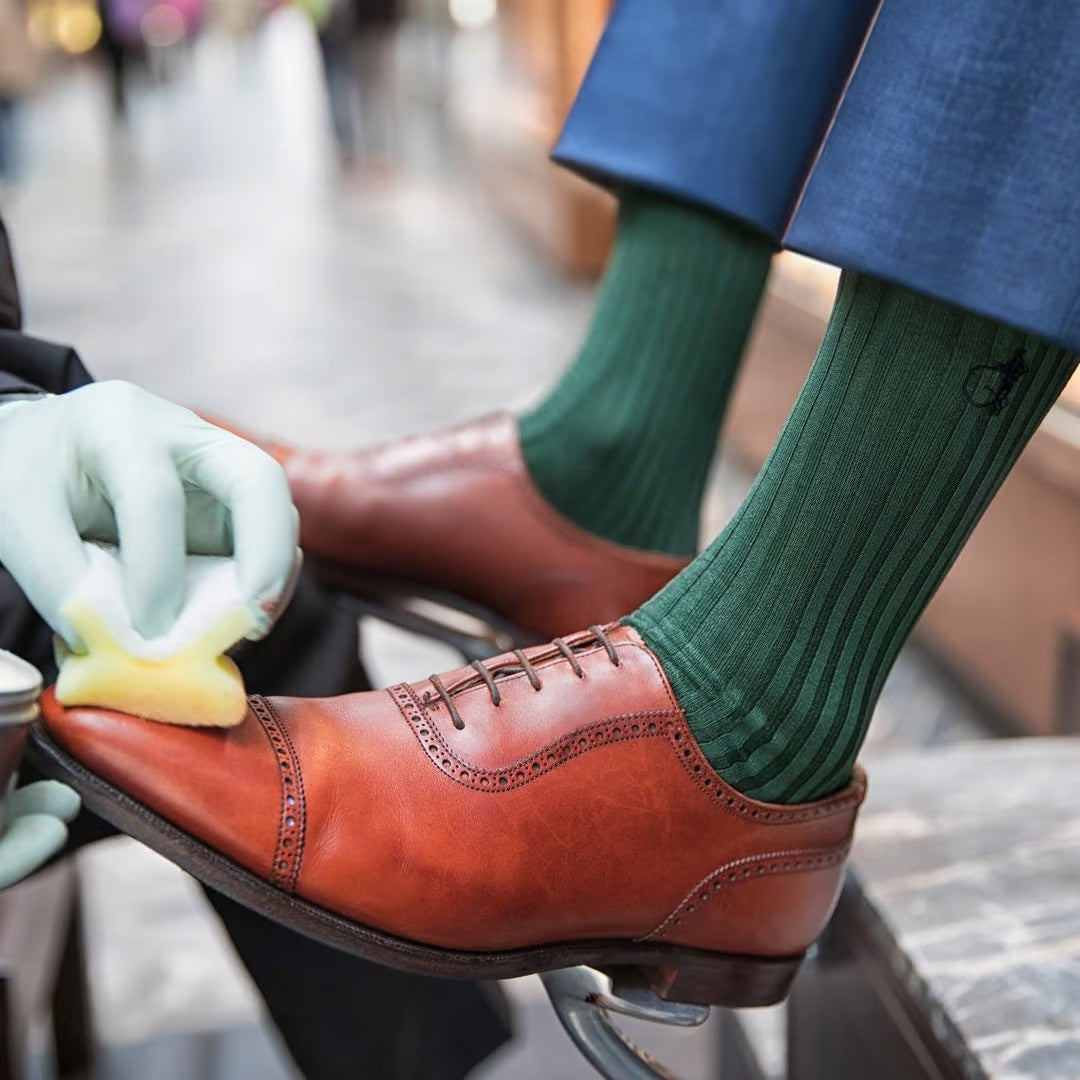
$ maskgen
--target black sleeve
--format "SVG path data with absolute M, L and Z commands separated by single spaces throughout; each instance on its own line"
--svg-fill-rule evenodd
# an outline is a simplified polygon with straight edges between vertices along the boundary
M 13 393 L 26 393 L 41 389 L 14 375 L 0 371 L 0 401 L 4 397 L 2 396 Z
M 4 329 L 21 330 L 22 320 L 21 304 L 18 285 L 9 238 L 4 223 L 0 219 L 0 326 Z
M 61 393 L 89 383 L 92 379 L 73 349 L 33 338 L 11 329 L 0 329 L 0 405 L 5 394 L 41 391 Z M 0 565 L 0 648 L 12 650 L 28 659 L 51 679 L 55 676 L 51 648 L 51 632 L 29 604 L 10 575 Z M 0 288 L 0 320 L 3 316 L 3 296 Z M 0 271 L 2 267 L 3 248 L 0 244 Z
M 32 392 L 38 390 L 60 394 L 87 384 L 93 380 L 73 348 L 37 339 L 13 330 L 0 330 L 0 394 Z

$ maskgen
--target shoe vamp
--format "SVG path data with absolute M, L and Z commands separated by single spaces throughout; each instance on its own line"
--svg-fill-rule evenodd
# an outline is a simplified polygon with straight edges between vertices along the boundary
M 629 737 L 580 748 L 571 736 L 571 751 L 535 773 L 523 763 L 479 770 L 459 759 L 427 711 L 402 706 L 390 694 L 362 695 L 366 712 L 329 728 L 309 717 L 286 717 L 303 768 L 306 811 L 303 863 L 295 887 L 303 897 L 365 925 L 407 939 L 457 949 L 509 949 L 550 942 L 639 936 L 653 930 L 694 885 L 720 863 L 745 853 L 746 838 L 686 774 L 663 723 Z

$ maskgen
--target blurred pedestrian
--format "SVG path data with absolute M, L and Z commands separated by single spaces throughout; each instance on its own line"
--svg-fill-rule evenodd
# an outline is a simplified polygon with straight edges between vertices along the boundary
M 393 54 L 395 33 L 401 17 L 401 0 L 307 0 L 304 6 L 315 21 L 326 87 L 331 129 L 339 161 L 345 169 L 358 164 L 373 171 L 388 168 L 393 156 L 396 119 Z
M 126 121 L 128 114 L 130 77 L 133 69 L 145 55 L 141 24 L 146 5 L 143 0 L 101 0 L 101 28 L 100 50 L 104 58 L 108 82 L 110 108 L 113 119 L 118 122 Z
M 40 57 L 29 36 L 27 25 L 27 12 L 21 0 L 0 0 L 0 178 L 9 179 L 14 175 L 17 164 L 17 145 L 15 121 L 18 103 L 31 92 L 40 74 Z

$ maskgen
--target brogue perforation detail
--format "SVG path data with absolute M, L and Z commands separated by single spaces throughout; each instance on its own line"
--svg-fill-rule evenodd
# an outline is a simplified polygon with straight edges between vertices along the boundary
M 654 941 L 684 922 L 688 917 L 724 892 L 744 882 L 762 877 L 826 869 L 841 865 L 849 853 L 850 843 L 846 843 L 825 849 L 795 849 L 744 857 L 727 863 L 713 871 L 694 887 L 672 912 L 653 930 L 636 940 L 641 942 Z
M 852 805 L 861 801 L 862 793 L 858 791 L 808 805 L 793 807 L 761 803 L 743 796 L 717 774 L 702 752 L 684 720 L 669 729 L 669 737 L 681 763 L 692 780 L 710 797 L 716 799 L 723 809 L 754 824 L 777 825 L 826 817 L 842 812 Z
M 273 883 L 289 892 L 295 892 L 303 854 L 306 830 L 306 802 L 299 760 L 287 731 L 263 697 L 251 697 L 249 707 L 260 723 L 271 745 L 278 767 L 281 786 L 281 806 L 277 841 L 271 869 L 270 878 Z
M 399 684 L 389 690 L 427 757 L 440 771 L 459 784 L 480 792 L 497 794 L 513 790 L 541 777 L 561 765 L 599 746 L 636 739 L 665 736 L 674 726 L 671 714 L 663 711 L 646 711 L 617 717 L 581 728 L 543 747 L 535 753 L 501 769 L 482 769 L 460 758 L 448 745 L 439 728 L 426 717 L 428 708 L 406 684 Z
M 439 702 L 423 701 L 408 684 L 398 684 L 388 690 L 430 761 L 453 781 L 478 791 L 497 793 L 512 790 L 540 777 L 597 746 L 643 738 L 665 737 L 691 780 L 723 810 L 761 825 L 781 825 L 833 815 L 860 801 L 860 794 L 847 795 L 808 806 L 790 807 L 763 804 L 744 798 L 715 772 L 698 747 L 681 712 L 657 710 L 622 715 L 584 727 L 542 747 L 537 753 L 498 770 L 482 769 L 459 757 L 449 746 L 437 725 L 428 719 L 428 714 Z

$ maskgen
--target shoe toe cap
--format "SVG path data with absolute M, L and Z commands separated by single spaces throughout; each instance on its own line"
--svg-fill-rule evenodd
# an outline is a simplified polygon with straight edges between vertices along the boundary
M 276 762 L 267 735 L 251 710 L 240 725 L 227 729 L 190 728 L 159 723 L 106 709 L 62 706 L 50 689 L 41 698 L 42 728 L 52 742 L 86 771 L 66 778 L 82 793 L 88 805 L 109 819 L 109 807 L 125 796 L 139 805 L 139 810 L 162 818 L 252 870 L 264 874 L 271 865 L 277 840 L 280 785 Z

